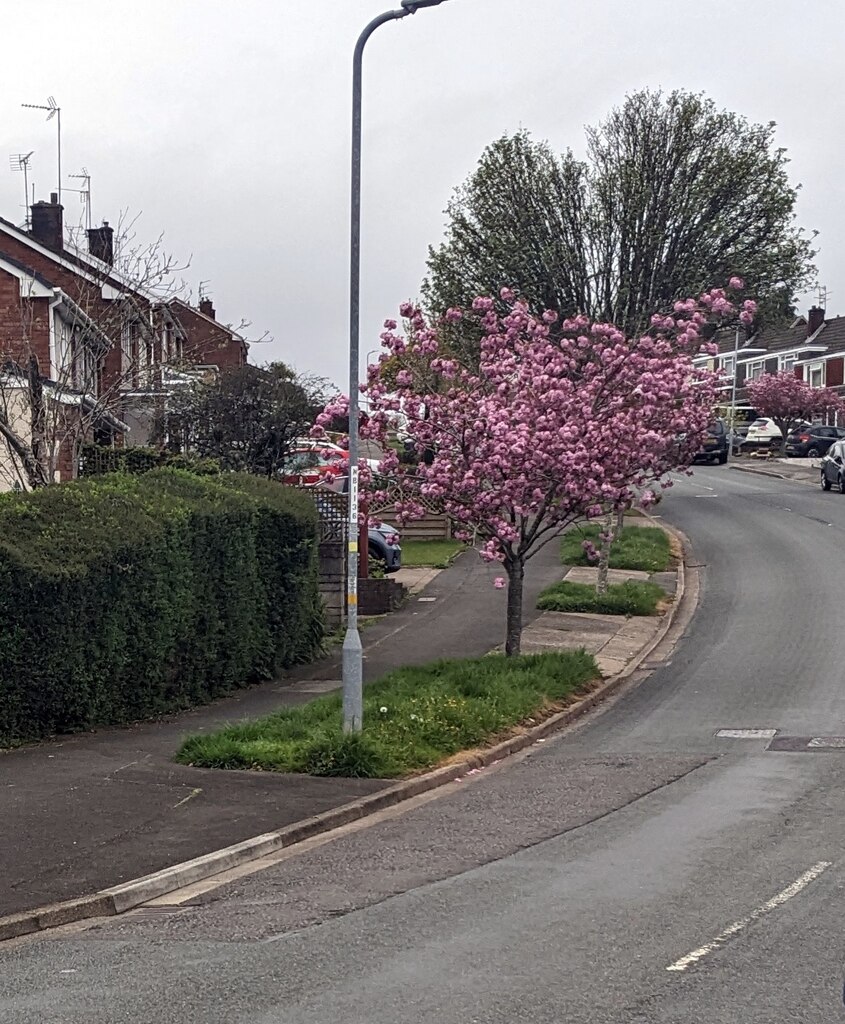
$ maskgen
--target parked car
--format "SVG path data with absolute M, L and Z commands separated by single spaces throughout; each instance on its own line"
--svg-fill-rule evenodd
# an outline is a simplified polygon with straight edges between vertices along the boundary
M 809 427 L 800 427 L 789 433 L 784 451 L 787 456 L 797 457 L 816 458 L 825 455 L 836 440 L 845 438 L 845 429 L 831 426 L 825 426 L 816 424 Z
M 401 567 L 401 538 L 398 530 L 394 526 L 379 520 L 368 527 L 368 555 L 370 562 L 379 563 L 386 574 L 397 572 Z M 318 513 L 322 521 L 338 524 L 337 508 L 330 500 L 330 495 L 324 495 L 325 489 L 322 485 L 314 488 L 315 501 Z M 340 533 L 331 535 L 338 538 L 344 534 Z
M 323 449 L 313 446 L 306 448 L 297 448 L 284 461 L 279 472 L 281 481 L 285 484 L 303 486 L 314 486 L 321 483 L 330 483 L 345 474 L 344 464 L 346 455 L 340 448 L 336 451 L 331 448 Z
M 368 535 L 368 555 L 370 562 L 380 563 L 385 573 L 392 573 L 398 571 L 401 567 L 401 551 L 400 536 L 396 528 L 383 522 L 379 522 L 369 528 Z
M 820 482 L 823 490 L 829 491 L 835 483 L 841 494 L 845 494 L 845 440 L 837 440 L 832 444 L 827 453 L 822 459 L 820 474 Z
M 773 442 L 779 444 L 783 435 L 773 419 L 765 417 L 759 417 L 750 424 L 746 437 L 742 444 L 743 452 L 771 447 Z
M 716 461 L 720 464 L 726 464 L 728 457 L 728 433 L 724 421 L 717 419 L 709 426 L 706 438 L 701 449 L 694 457 L 694 461 Z

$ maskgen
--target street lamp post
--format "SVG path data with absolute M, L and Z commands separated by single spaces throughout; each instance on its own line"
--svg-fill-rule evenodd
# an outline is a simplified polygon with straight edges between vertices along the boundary
M 347 590 L 347 627 L 342 650 L 343 712 L 343 728 L 345 732 L 358 732 L 362 729 L 363 711 L 363 697 L 362 647 L 358 627 L 359 449 L 359 382 L 360 247 L 361 149 L 362 65 L 364 48 L 370 36 L 382 24 L 414 14 L 420 8 L 438 6 L 444 0 L 401 0 L 400 9 L 385 12 L 372 20 L 364 29 L 357 40 L 353 57 L 350 252 L 349 357 L 349 500 Z
M 728 445 L 728 461 L 732 457 L 735 435 L 737 378 L 738 374 L 738 356 L 740 349 L 740 326 L 737 325 L 735 331 L 735 343 L 733 353 L 732 379 L 730 412 L 731 418 Z M 767 351 L 761 348 L 743 347 L 743 355 L 753 355 Z

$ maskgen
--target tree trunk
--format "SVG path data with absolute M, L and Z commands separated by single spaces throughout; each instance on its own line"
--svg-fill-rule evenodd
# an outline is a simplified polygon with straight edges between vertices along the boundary
M 49 469 L 49 448 L 47 434 L 47 415 L 42 381 L 37 357 L 31 355 L 28 367 L 28 397 L 30 405 L 30 428 L 31 432 L 30 447 L 32 462 L 26 469 L 30 487 L 35 489 L 53 482 Z
M 506 564 L 505 567 L 508 577 L 507 614 L 505 654 L 509 656 L 519 655 L 521 650 L 522 616 L 524 573 L 524 562 L 522 558 Z
M 596 589 L 597 594 L 601 595 L 606 594 L 608 587 L 608 578 L 609 562 L 614 530 L 613 513 L 607 513 L 602 531 L 603 537 L 601 543 Z
M 624 525 L 625 508 L 619 508 L 616 513 L 616 519 L 613 536 L 614 541 L 618 540 Z

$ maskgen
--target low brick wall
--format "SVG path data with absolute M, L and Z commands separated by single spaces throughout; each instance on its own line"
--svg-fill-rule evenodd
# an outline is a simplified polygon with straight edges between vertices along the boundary
M 405 588 L 400 584 L 388 578 L 380 579 L 367 578 L 358 580 L 358 600 L 359 614 L 365 616 L 385 614 L 395 610 L 401 605 L 405 595 Z
M 344 543 L 339 540 L 325 540 L 320 543 L 318 550 L 319 572 L 319 590 L 324 603 L 326 622 L 330 628 L 336 628 L 343 622 L 345 610 L 346 566 L 346 552 Z

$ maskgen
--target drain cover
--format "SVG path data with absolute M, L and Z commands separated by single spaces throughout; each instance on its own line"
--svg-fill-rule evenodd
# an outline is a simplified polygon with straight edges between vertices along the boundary
M 740 728 L 738 729 L 721 729 L 715 733 L 717 738 L 746 739 L 758 740 L 761 739 L 772 739 L 777 733 L 776 729 L 767 728 L 763 729 L 759 728 Z
M 161 906 L 143 906 L 129 912 L 126 917 L 136 920 L 141 919 L 156 919 L 176 916 L 184 913 L 187 907 L 181 906 L 172 906 L 163 905 Z

